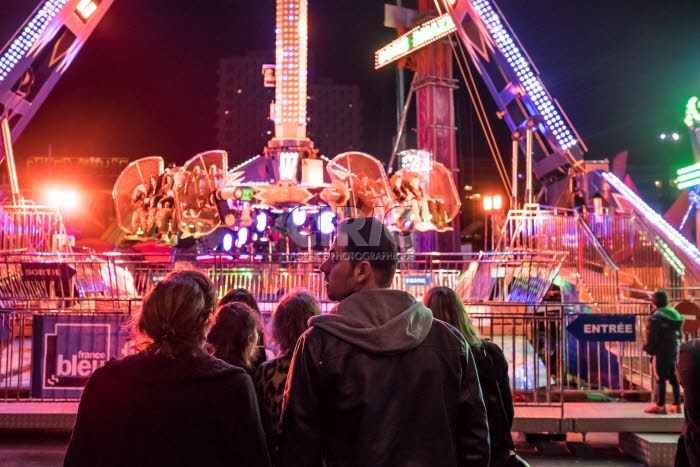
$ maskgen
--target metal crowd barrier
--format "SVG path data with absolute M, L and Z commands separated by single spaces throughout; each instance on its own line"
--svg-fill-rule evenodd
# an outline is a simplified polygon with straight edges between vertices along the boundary
M 296 288 L 306 288 L 321 300 L 327 310 L 329 306 L 322 273 L 317 269 L 324 256 L 301 256 L 279 257 L 272 261 L 237 261 L 227 257 L 174 257 L 170 256 L 45 254 L 8 253 L 0 256 L 0 400 L 24 399 L 37 400 L 77 399 L 89 368 L 100 364 L 100 355 L 118 357 L 129 351 L 129 337 L 123 328 L 125 320 L 139 308 L 141 297 L 172 268 L 176 260 L 186 260 L 208 273 L 221 295 L 233 288 L 247 288 L 262 304 L 263 313 L 270 313 L 282 295 Z M 482 334 L 500 345 L 510 363 L 510 375 L 516 404 L 560 405 L 570 397 L 609 398 L 649 397 L 654 382 L 648 358 L 641 349 L 650 306 L 648 302 L 576 303 L 542 302 L 539 297 L 548 285 L 546 278 L 557 270 L 564 256 L 539 254 L 424 254 L 403 258 L 393 286 L 407 291 L 420 298 L 431 287 L 440 285 L 455 288 L 469 284 L 472 293 L 463 295 L 472 320 Z M 635 328 L 635 342 L 593 342 L 577 339 L 567 329 L 580 316 L 613 316 L 619 315 L 632 316 Z M 477 285 L 483 278 L 488 290 L 499 292 L 487 294 Z M 531 283 L 514 280 L 518 273 L 530 277 Z M 105 347 L 97 353 L 89 350 L 97 343 Z M 674 289 L 672 295 L 685 296 L 694 295 Z M 507 296 L 512 301 L 498 301 Z
M 45 206 L 35 205 L 30 202 L 25 202 L 21 204 L 0 205 L 0 251 L 8 251 L 17 250 L 46 252 L 65 251 L 69 248 L 68 239 L 61 215 L 57 209 Z
M 511 387 L 516 405 L 563 406 L 564 400 L 602 400 L 649 399 L 654 381 L 648 358 L 641 350 L 649 308 L 640 307 L 633 313 L 637 339 L 633 342 L 589 342 L 576 339 L 567 329 L 576 318 L 592 314 L 585 311 L 586 304 L 550 304 L 480 302 L 466 304 L 470 318 L 483 337 L 488 338 L 501 347 L 508 361 Z M 129 336 L 124 326 L 128 318 L 139 306 L 138 300 L 88 299 L 76 298 L 76 302 L 90 301 L 104 311 L 97 313 L 84 311 L 88 306 L 49 312 L 44 309 L 45 304 L 14 311 L 0 310 L 0 400 L 77 400 L 80 396 L 80 390 L 92 368 L 101 365 L 103 360 L 128 354 L 131 350 Z
M 323 302 L 327 301 L 324 278 L 319 269 L 325 253 L 266 256 L 254 261 L 249 256 L 244 261 L 223 255 L 211 256 L 180 256 L 152 254 L 135 255 L 120 253 L 95 255 L 87 254 L 0 253 L 0 307 L 7 309 L 42 308 L 40 304 L 48 299 L 63 299 L 45 310 L 86 308 L 79 299 L 107 299 L 120 300 L 141 297 L 179 261 L 188 262 L 207 273 L 216 285 L 220 297 L 233 288 L 244 288 L 250 291 L 258 301 L 274 303 L 284 294 L 294 289 L 303 288 L 313 293 Z M 392 286 L 420 297 L 433 286 L 462 287 L 462 296 L 472 299 L 491 300 L 495 298 L 516 301 L 539 301 L 548 289 L 566 254 L 557 252 L 518 252 L 520 253 L 416 254 L 402 258 Z M 97 301 L 97 305 L 105 306 L 109 303 Z

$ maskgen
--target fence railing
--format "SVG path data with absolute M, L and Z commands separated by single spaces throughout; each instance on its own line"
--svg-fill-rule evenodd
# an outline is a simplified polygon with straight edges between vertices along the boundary
M 59 211 L 51 207 L 34 205 L 29 202 L 16 205 L 0 205 L 0 251 L 54 252 L 59 251 L 65 251 L 69 248 L 68 239 L 61 215 Z
M 471 320 L 482 335 L 501 347 L 509 363 L 509 373 L 515 404 L 561 406 L 565 400 L 649 398 L 653 387 L 653 379 L 648 358 L 642 350 L 646 321 L 649 315 L 649 307 L 635 303 L 625 305 L 623 312 L 634 317 L 636 336 L 635 342 L 595 342 L 579 340 L 568 328 L 578 317 L 595 314 L 588 304 L 544 304 L 493 302 L 468 303 L 466 305 Z M 14 311 L 0 310 L 0 400 L 35 400 L 78 399 L 89 370 L 111 357 L 120 357 L 131 352 L 130 338 L 124 326 L 127 317 L 138 308 L 138 300 L 89 299 L 75 298 L 81 305 L 72 310 L 47 312 L 43 304 Z M 100 360 L 83 363 L 85 352 L 95 355 L 105 354 Z M 88 311 L 95 303 L 100 312 Z
M 24 309 L 65 310 L 83 306 L 76 299 L 106 299 L 95 301 L 96 306 L 107 305 L 108 299 L 119 300 L 140 297 L 172 269 L 176 261 L 186 261 L 207 273 L 216 285 L 219 296 L 234 288 L 247 288 L 260 302 L 276 302 L 285 293 L 298 288 L 308 289 L 322 301 L 327 301 L 324 276 L 318 268 L 328 254 L 322 253 L 291 256 L 279 255 L 259 261 L 239 261 L 227 256 L 192 256 L 107 254 L 103 255 L 73 254 L 7 253 L 0 255 L 0 306 L 6 309 Z M 455 288 L 465 300 L 540 301 L 549 288 L 563 261 L 566 253 L 554 252 L 519 252 L 511 253 L 417 254 L 401 258 L 392 286 L 421 298 L 432 286 L 444 286 Z
M 610 255 L 621 271 L 637 280 L 640 288 L 651 290 L 661 287 L 683 287 L 687 268 L 662 239 L 639 217 L 631 213 L 625 215 L 621 213 L 612 214 L 605 211 L 600 213 L 588 212 L 585 217 L 586 224 L 601 244 Z
M 562 268 L 567 280 L 575 284 L 579 290 L 579 299 L 614 305 L 619 299 L 619 286 L 618 267 L 598 241 L 593 233 L 581 219 L 577 212 L 567 209 L 542 207 L 535 205 L 522 210 L 510 210 L 499 235 L 498 250 L 515 251 L 558 251 L 567 253 Z

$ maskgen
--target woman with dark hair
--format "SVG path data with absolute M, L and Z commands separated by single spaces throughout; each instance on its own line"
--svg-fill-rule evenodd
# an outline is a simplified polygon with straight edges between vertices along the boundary
M 277 357 L 262 364 L 255 372 L 254 379 L 263 426 L 267 438 L 269 451 L 272 455 L 276 451 L 279 432 L 282 398 L 292 357 L 297 340 L 308 328 L 308 319 L 321 313 L 319 303 L 313 295 L 305 291 L 295 291 L 283 297 L 272 315 L 272 338 L 279 345 L 280 351 Z
M 119 360 L 112 359 L 90 377 L 81 398 L 76 421 L 64 461 L 65 466 L 102 466 L 147 465 L 151 466 L 196 465 L 221 466 L 238 464 L 262 466 L 270 465 L 252 381 L 244 371 L 207 354 L 202 348 L 216 301 L 214 286 L 206 275 L 196 270 L 175 269 L 144 296 L 142 309 L 130 319 L 138 353 Z
M 447 287 L 434 287 L 427 292 L 423 300 L 424 305 L 431 310 L 435 318 L 450 324 L 459 330 L 465 338 L 474 356 L 483 396 L 487 411 L 491 449 L 490 467 L 499 467 L 507 465 L 508 459 L 513 449 L 513 443 L 510 431 L 514 416 L 514 411 L 508 373 L 508 364 L 502 351 L 496 344 L 481 338 L 477 330 L 471 322 L 462 301 L 454 291 Z
M 243 368 L 251 377 L 254 371 L 253 363 L 258 354 L 257 348 L 259 321 L 256 313 L 246 304 L 238 302 L 231 302 L 218 308 L 210 331 L 207 338 L 207 342 L 211 347 L 212 355 L 228 363 Z
M 243 288 L 236 288 L 228 291 L 219 301 L 218 306 L 221 306 L 226 304 L 235 302 L 240 303 L 244 303 L 250 307 L 256 314 L 261 315 L 261 313 L 257 302 L 254 296 L 247 290 Z
M 230 303 L 243 303 L 249 306 L 252 311 L 257 315 L 258 321 L 258 327 L 257 331 L 258 335 L 257 349 L 256 353 L 252 358 L 251 369 L 254 371 L 261 364 L 266 361 L 267 357 L 265 350 L 265 335 L 264 320 L 258 304 L 252 293 L 243 288 L 230 289 L 219 301 L 218 307 Z

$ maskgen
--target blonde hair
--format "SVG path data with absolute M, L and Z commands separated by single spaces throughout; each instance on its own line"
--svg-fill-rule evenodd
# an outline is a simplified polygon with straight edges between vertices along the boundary
M 431 288 L 426 294 L 423 299 L 424 305 L 432 311 L 434 317 L 438 319 L 446 322 L 457 328 L 465 338 L 470 347 L 478 349 L 481 345 L 481 338 L 478 332 L 471 322 L 461 299 L 453 290 L 447 287 L 440 286 Z
M 321 314 L 320 306 L 316 298 L 308 291 L 299 290 L 291 292 L 282 298 L 272 315 L 272 338 L 280 347 L 280 351 L 284 353 L 289 352 L 294 350 L 296 343 L 299 338 L 308 328 L 308 320 L 312 317 Z

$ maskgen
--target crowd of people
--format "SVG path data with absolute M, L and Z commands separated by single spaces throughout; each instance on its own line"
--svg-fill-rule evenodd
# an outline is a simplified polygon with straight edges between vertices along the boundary
M 404 175 L 400 170 L 391 178 L 390 182 L 393 198 L 396 204 L 407 208 L 407 213 L 415 222 L 416 229 L 420 231 L 434 230 L 441 231 L 449 230 L 444 204 L 444 200 L 433 198 L 424 192 L 421 177 L 415 173 L 406 173 L 408 180 L 404 179 Z M 405 216 L 399 216 L 400 219 Z
M 232 290 L 217 303 L 214 286 L 206 274 L 182 265 L 175 268 L 144 297 L 142 309 L 130 319 L 138 354 L 111 361 L 93 373 L 84 390 L 64 466 L 170 465 L 320 466 L 509 466 L 528 465 L 514 451 L 511 429 L 514 415 L 507 360 L 499 346 L 480 337 L 458 295 L 447 287 L 434 287 L 419 302 L 408 293 L 390 288 L 399 261 L 392 233 L 376 219 L 364 218 L 341 222 L 328 258 L 321 266 L 329 299 L 339 303 L 333 310 L 323 315 L 317 298 L 305 291 L 293 291 L 282 299 L 275 310 L 267 333 L 254 296 L 242 289 Z M 686 425 L 680 445 L 689 465 L 698 465 L 697 411 L 686 394 Z M 698 386 L 698 343 L 693 347 L 680 347 L 681 361 L 686 361 L 679 383 Z M 269 360 L 265 349 L 276 348 L 277 355 Z
M 180 226 L 185 229 L 182 233 L 183 238 L 197 234 L 188 226 L 199 221 L 211 226 L 218 214 L 213 193 L 217 182 L 223 176 L 216 165 L 212 165 L 207 169 L 196 164 L 190 172 L 183 167 L 178 169 L 167 168 L 160 174 L 151 176 L 149 181 L 136 185 L 131 195 L 131 208 L 130 239 L 154 239 L 161 243 L 177 244 Z M 178 225 L 181 220 L 186 220 L 186 224 Z M 176 200 L 180 202 L 176 207 Z

